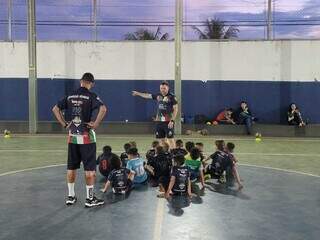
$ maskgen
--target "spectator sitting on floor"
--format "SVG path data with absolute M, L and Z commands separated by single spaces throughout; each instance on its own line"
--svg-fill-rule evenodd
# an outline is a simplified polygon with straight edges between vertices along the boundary
M 219 113 L 215 120 L 216 123 L 219 124 L 236 124 L 234 120 L 233 121 L 232 113 L 233 115 L 233 110 L 232 108 L 228 108 Z
M 237 120 L 236 122 L 241 125 L 245 125 L 246 126 L 246 130 L 248 135 L 251 135 L 252 129 L 252 125 L 254 121 L 258 121 L 257 120 L 254 116 L 253 118 L 251 111 L 249 109 L 247 102 L 243 101 L 242 101 L 238 110 L 235 114 L 235 116 Z
M 291 103 L 293 104 L 290 104 L 287 114 L 288 118 L 287 118 L 289 126 L 290 125 L 296 125 L 301 127 L 306 125 L 305 124 L 302 118 L 300 110 L 298 108 L 295 103 Z

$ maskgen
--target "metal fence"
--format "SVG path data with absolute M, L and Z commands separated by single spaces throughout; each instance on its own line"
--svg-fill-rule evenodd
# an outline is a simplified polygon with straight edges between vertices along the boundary
M 133 1 L 127 0 L 43 0 L 36 2 L 36 17 L 37 39 L 41 41 L 56 40 L 60 41 L 71 40 L 98 41 L 111 40 L 116 41 L 129 39 L 148 40 L 174 40 L 175 12 L 175 0 L 137 0 Z M 320 2 L 316 0 L 298 0 L 294 1 L 282 0 L 183 0 L 183 40 L 197 40 L 201 38 L 218 39 L 230 38 L 234 40 L 295 39 L 320 39 Z M 27 0 L 0 0 L 0 40 L 19 41 L 27 41 Z M 229 36 L 224 35 L 230 28 L 235 30 L 235 35 Z M 219 32 L 210 35 L 210 30 Z M 220 33 L 217 27 L 221 28 Z

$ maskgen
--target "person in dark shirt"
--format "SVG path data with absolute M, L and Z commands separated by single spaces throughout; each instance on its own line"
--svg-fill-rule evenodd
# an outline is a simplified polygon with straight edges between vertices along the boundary
M 204 153 L 204 144 L 201 142 L 197 142 L 196 144 L 195 142 L 195 146 L 198 150 L 199 148 L 200 154 L 200 158 L 202 163 L 204 164 L 204 162 L 206 158 L 205 154 Z
M 156 138 L 160 139 L 160 142 L 168 141 L 171 149 L 175 148 L 174 133 L 174 126 L 178 110 L 178 103 L 176 98 L 173 94 L 169 92 L 169 83 L 165 81 L 160 84 L 160 93 L 157 94 L 143 93 L 136 91 L 132 91 L 132 95 L 141 97 L 147 99 L 152 99 L 157 101 L 157 114 L 155 120 L 157 122 L 156 133 Z
M 113 153 L 112 152 L 112 148 L 109 146 L 104 146 L 103 149 L 103 153 L 100 155 L 98 157 L 96 162 L 99 167 L 99 171 L 101 174 L 103 176 L 107 178 L 112 169 L 111 168 L 110 159 Z
M 174 160 L 175 166 L 173 166 L 171 174 L 170 181 L 168 188 L 166 192 L 166 198 L 170 198 L 170 194 L 171 192 L 173 196 L 180 195 L 184 195 L 190 197 L 191 197 L 191 189 L 190 172 L 188 168 L 188 167 L 183 166 L 185 160 L 183 155 L 178 155 L 174 157 Z
M 287 114 L 287 120 L 289 125 L 295 125 L 300 127 L 305 126 L 305 122 L 303 121 L 301 113 L 299 109 L 296 105 L 297 104 L 294 103 L 290 104 Z
M 235 146 L 235 144 L 231 142 L 229 142 L 226 144 L 225 151 L 229 157 L 232 161 L 233 162 L 232 167 L 226 169 L 226 179 L 227 183 L 229 186 L 233 186 L 234 184 L 234 178 L 237 182 L 238 186 L 238 190 L 241 190 L 243 187 L 240 177 L 239 172 L 237 168 L 237 160 L 233 154 Z
M 171 154 L 166 153 L 164 148 L 161 146 L 157 146 L 155 156 L 151 158 L 146 167 L 150 175 L 150 178 L 154 184 L 152 185 L 154 186 L 158 186 L 159 184 L 159 192 L 158 197 L 163 197 L 166 189 L 167 189 L 170 177 L 170 174 L 172 166 L 172 159 Z
M 173 156 L 178 155 L 186 155 L 187 153 L 186 149 L 184 149 L 184 145 L 182 140 L 180 139 L 179 138 L 176 142 L 176 148 L 172 149 L 171 148 L 171 153 Z
M 129 143 L 125 143 L 123 147 L 124 149 L 124 151 L 125 152 L 121 153 L 120 158 L 122 165 L 124 168 L 127 164 L 128 160 L 128 152 L 131 147 L 131 144 Z
M 222 140 L 217 140 L 215 143 L 217 150 L 213 154 L 209 156 L 210 161 L 211 159 L 211 164 L 208 165 L 205 172 L 211 175 L 211 178 L 220 179 L 222 178 L 225 170 L 232 162 L 229 158 L 227 153 L 225 151 L 225 142 Z
M 108 177 L 108 179 L 103 189 L 101 189 L 102 192 L 106 192 L 111 185 L 114 194 L 124 194 L 131 190 L 133 178 L 134 178 L 134 174 L 128 169 L 124 167 L 121 167 L 121 162 L 120 158 L 116 155 L 115 154 L 110 158 L 110 162 L 111 164 L 113 169 L 110 173 Z
M 248 135 L 251 135 L 252 131 L 252 125 L 254 121 L 257 121 L 257 118 L 253 117 L 253 116 L 248 106 L 247 102 L 243 101 L 242 101 L 240 105 L 240 108 L 235 112 L 234 116 L 236 120 L 237 123 L 241 125 L 245 125 L 246 126 L 246 130 Z
M 155 155 L 156 153 L 156 149 L 158 145 L 159 147 L 159 141 L 153 141 L 151 147 L 152 148 L 147 151 L 146 156 L 147 161 L 151 160 Z
M 187 154 L 185 156 L 186 159 L 191 159 L 190 155 L 191 151 L 195 146 L 194 142 L 188 141 L 188 143 L 187 141 L 185 145 L 187 152 Z
M 99 97 L 94 93 L 90 91 L 94 84 L 94 76 L 90 73 L 84 73 L 80 81 L 81 87 L 69 95 L 66 96 L 55 105 L 52 110 L 57 120 L 64 128 L 68 130 L 68 157 L 67 170 L 68 196 L 66 200 L 66 205 L 71 205 L 75 204 L 77 200 L 74 189 L 76 175 L 76 171 L 80 168 L 80 164 L 82 161 L 84 167 L 85 173 L 87 195 L 85 203 L 85 207 L 92 207 L 104 204 L 103 200 L 97 198 L 94 194 L 94 185 L 96 177 L 96 136 L 95 131 L 98 127 L 103 119 L 107 111 L 106 107 Z M 95 119 L 93 119 L 93 113 L 98 109 L 98 113 Z

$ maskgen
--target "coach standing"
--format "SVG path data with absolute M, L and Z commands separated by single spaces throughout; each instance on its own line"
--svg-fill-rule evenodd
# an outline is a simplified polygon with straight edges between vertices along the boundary
M 152 99 L 157 101 L 157 111 L 156 120 L 157 124 L 156 129 L 156 138 L 160 139 L 163 143 L 167 139 L 171 149 L 175 148 L 174 133 L 174 126 L 178 110 L 178 103 L 176 98 L 173 94 L 169 92 L 169 83 L 165 81 L 160 84 L 160 93 L 157 94 L 143 93 L 136 91 L 132 91 L 132 96 L 139 96 L 146 99 Z
M 80 164 L 82 161 L 85 170 L 86 188 L 87 194 L 85 204 L 86 207 L 91 207 L 105 204 L 104 201 L 99 199 L 94 196 L 94 186 L 96 175 L 96 136 L 95 131 L 105 116 L 107 110 L 105 106 L 98 96 L 89 90 L 94 86 L 94 76 L 90 73 L 85 73 L 80 80 L 81 87 L 70 95 L 66 96 L 55 105 L 52 110 L 56 118 L 61 125 L 68 130 L 69 134 L 68 139 L 68 157 L 67 170 L 68 196 L 66 200 L 66 205 L 71 205 L 75 204 L 77 200 L 74 189 L 76 174 L 76 170 L 80 168 Z M 92 119 L 94 109 L 99 111 L 95 120 Z

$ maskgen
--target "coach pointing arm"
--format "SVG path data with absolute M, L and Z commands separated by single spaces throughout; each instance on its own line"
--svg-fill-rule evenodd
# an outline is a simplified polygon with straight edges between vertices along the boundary
M 134 96 L 138 96 L 146 99 L 152 99 L 152 94 L 148 93 L 144 93 L 136 91 L 132 91 L 132 95 Z

